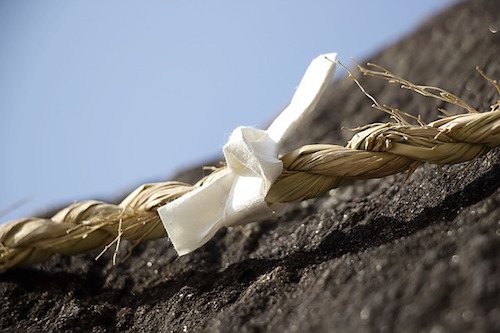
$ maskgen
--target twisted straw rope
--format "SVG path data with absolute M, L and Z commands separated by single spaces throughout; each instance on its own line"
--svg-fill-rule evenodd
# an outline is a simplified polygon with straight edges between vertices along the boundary
M 487 112 L 479 113 L 459 98 L 439 88 L 415 85 L 378 66 L 369 64 L 374 70 L 357 65 L 363 74 L 384 79 L 421 94 L 454 104 L 466 109 L 469 113 L 446 117 L 428 124 L 422 123 L 420 119 L 380 104 L 364 90 L 356 79 L 353 80 L 374 103 L 373 107 L 388 113 L 396 122 L 367 125 L 351 139 L 347 146 L 327 145 L 306 145 L 281 157 L 284 169 L 265 198 L 268 203 L 296 202 L 322 195 L 331 189 L 337 187 L 346 179 L 364 179 L 379 178 L 409 170 L 409 176 L 421 163 L 454 164 L 472 160 L 486 153 L 492 148 L 500 146 L 500 100 Z M 86 201 L 70 205 L 57 213 L 50 219 L 26 218 L 10 222 L 0 226 L 0 270 L 43 262 L 56 253 L 75 255 L 105 247 L 101 254 L 115 243 L 116 248 L 113 258 L 114 263 L 122 239 L 132 241 L 134 246 L 143 241 L 165 237 L 165 231 L 156 212 L 158 208 L 196 188 L 214 180 L 224 168 L 220 168 L 193 185 L 173 181 L 142 185 L 117 205 L 96 201 Z M 500 87 L 497 82 L 487 77 L 479 70 L 480 74 L 494 85 L 500 95 Z M 411 125 L 404 116 L 417 120 L 418 125 Z

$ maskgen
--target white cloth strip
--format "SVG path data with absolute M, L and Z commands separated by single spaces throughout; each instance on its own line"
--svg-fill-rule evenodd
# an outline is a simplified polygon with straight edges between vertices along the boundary
M 265 203 L 265 198 L 273 183 L 282 171 L 282 163 L 278 157 L 282 140 L 295 129 L 302 118 L 315 109 L 319 100 L 326 90 L 334 74 L 336 61 L 336 53 L 323 54 L 312 61 L 299 85 L 289 105 L 270 126 L 267 131 L 246 127 L 239 127 L 234 130 L 223 149 L 227 167 L 216 179 L 159 208 L 158 212 L 168 235 L 178 254 L 182 256 L 195 250 L 210 240 L 220 228 L 249 223 L 269 218 L 275 212 Z

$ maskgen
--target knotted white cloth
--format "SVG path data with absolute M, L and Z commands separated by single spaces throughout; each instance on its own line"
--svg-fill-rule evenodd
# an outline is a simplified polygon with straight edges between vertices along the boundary
M 158 209 L 158 213 L 163 223 L 169 238 L 180 256 L 190 253 L 205 244 L 220 228 L 244 224 L 268 218 L 275 212 L 266 204 L 265 198 L 273 183 L 282 171 L 282 162 L 277 158 L 283 138 L 293 131 L 304 116 L 313 111 L 332 79 L 335 70 L 336 53 L 323 54 L 312 61 L 302 79 L 289 105 L 273 122 L 267 131 L 246 127 L 239 127 L 234 130 L 223 149 L 227 167 L 215 180 L 207 183 Z

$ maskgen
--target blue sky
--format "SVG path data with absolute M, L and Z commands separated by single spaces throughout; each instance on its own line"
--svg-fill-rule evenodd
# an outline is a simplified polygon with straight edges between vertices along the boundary
M 172 1 L 4 1 L 0 1 L 0 150 L 2 158 L 0 177 L 0 222 L 40 213 L 60 205 L 87 199 L 112 199 L 145 182 L 166 180 L 184 168 L 197 165 L 220 154 L 223 144 L 233 129 L 240 125 L 262 126 L 270 121 L 288 102 L 309 62 L 320 53 L 338 51 L 341 62 L 348 63 L 351 56 L 362 60 L 407 34 L 432 15 L 455 2 L 451 0 L 417 1 Z

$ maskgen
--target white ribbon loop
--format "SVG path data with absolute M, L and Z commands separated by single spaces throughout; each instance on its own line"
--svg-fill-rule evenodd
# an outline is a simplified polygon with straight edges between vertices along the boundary
M 278 155 L 282 139 L 296 128 L 300 120 L 308 113 L 313 111 L 322 95 L 328 87 L 335 70 L 336 53 L 322 55 L 315 59 L 308 68 L 290 104 L 265 131 L 247 127 L 239 127 L 234 130 L 223 149 L 227 167 L 218 178 L 159 208 L 158 213 L 171 241 L 180 256 L 193 251 L 205 244 L 220 228 L 253 222 L 270 217 L 274 213 L 264 200 L 273 183 L 282 171 L 282 162 L 278 159 Z

